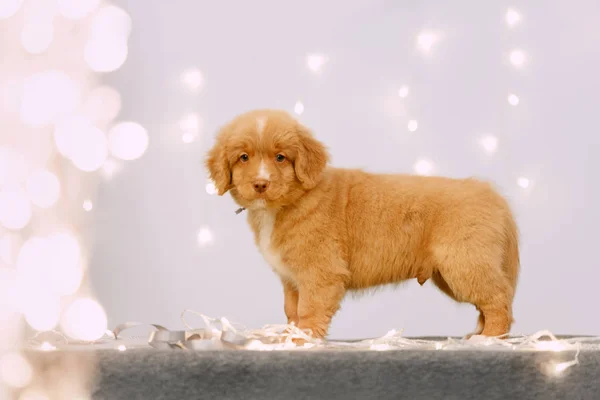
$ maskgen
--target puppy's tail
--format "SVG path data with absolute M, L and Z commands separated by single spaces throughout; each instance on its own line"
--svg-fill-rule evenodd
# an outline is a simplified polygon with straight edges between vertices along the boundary
M 513 296 L 516 289 L 520 267 L 519 246 L 519 238 L 518 229 L 513 215 L 509 212 L 506 217 L 505 226 L 505 240 L 504 259 L 502 267 L 513 289 Z

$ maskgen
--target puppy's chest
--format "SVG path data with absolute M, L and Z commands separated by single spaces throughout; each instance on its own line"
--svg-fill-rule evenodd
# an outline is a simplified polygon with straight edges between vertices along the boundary
M 281 252 L 273 246 L 272 240 L 276 219 L 276 214 L 272 212 L 264 210 L 256 211 L 256 219 L 257 239 L 259 250 L 267 262 L 278 275 L 283 279 L 294 282 L 294 278 L 289 269 L 282 261 Z

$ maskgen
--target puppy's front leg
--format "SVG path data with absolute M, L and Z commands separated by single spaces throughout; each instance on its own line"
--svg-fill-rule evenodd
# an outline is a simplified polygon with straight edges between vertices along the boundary
M 302 280 L 298 282 L 299 290 L 299 296 L 298 311 L 299 321 L 298 325 L 300 329 L 310 329 L 315 338 L 321 338 L 326 337 L 332 317 L 336 313 L 345 294 L 345 286 L 342 281 L 320 282 L 316 279 Z
M 287 281 L 282 281 L 284 292 L 284 310 L 289 324 L 294 323 L 297 327 L 299 323 L 298 312 L 298 308 L 299 294 L 297 288 Z

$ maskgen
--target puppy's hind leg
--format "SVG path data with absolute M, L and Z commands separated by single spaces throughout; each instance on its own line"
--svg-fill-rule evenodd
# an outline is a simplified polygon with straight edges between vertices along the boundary
M 493 245 L 487 247 L 473 246 L 468 243 L 462 243 L 462 245 L 438 246 L 435 250 L 440 274 L 457 301 L 472 303 L 480 312 L 479 325 L 483 325 L 480 334 L 487 336 L 499 336 L 506 335 L 510 330 L 512 322 L 512 302 L 514 290 L 507 277 L 501 269 L 502 261 L 502 252 L 495 249 Z
M 456 297 L 448 285 L 448 284 L 440 274 L 438 271 L 434 271 L 431 277 L 434 284 L 444 293 L 454 300 L 460 302 Z M 466 335 L 467 339 L 474 335 L 480 335 L 484 328 L 484 323 L 485 321 L 484 316 L 480 309 L 476 307 L 479 314 L 477 325 L 475 331 Z

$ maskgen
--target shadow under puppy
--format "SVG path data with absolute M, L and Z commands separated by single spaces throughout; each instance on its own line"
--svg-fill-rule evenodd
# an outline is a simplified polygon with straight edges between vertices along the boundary
M 507 202 L 487 183 L 472 179 L 455 179 L 392 174 L 373 174 L 362 171 L 329 167 L 327 150 L 306 128 L 285 112 L 274 110 L 255 110 L 239 116 L 221 129 L 207 159 L 207 166 L 220 196 L 229 191 L 234 200 L 248 211 L 248 220 L 261 253 L 282 281 L 284 292 L 284 310 L 289 322 L 303 329 L 310 329 L 315 337 L 325 337 L 330 323 L 346 292 L 415 278 L 422 284 L 429 279 L 455 301 L 472 303 L 480 313 L 476 334 L 499 336 L 509 333 L 512 322 L 512 305 L 519 269 L 519 257 L 517 228 Z

